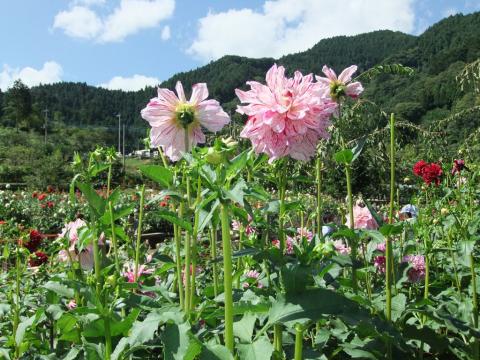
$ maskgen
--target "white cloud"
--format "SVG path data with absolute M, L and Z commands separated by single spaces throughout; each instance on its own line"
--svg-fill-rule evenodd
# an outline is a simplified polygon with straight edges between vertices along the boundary
M 55 17 L 53 27 L 63 29 L 68 36 L 80 38 L 89 39 L 96 37 L 102 29 L 103 25 L 101 19 L 97 16 L 95 12 L 86 7 L 80 6 L 75 6 L 69 10 L 59 12 Z
M 381 29 L 399 30 L 406 32 L 412 32 L 414 28 L 414 17 L 413 0 L 273 0 L 264 2 L 261 12 L 247 8 L 236 10 L 232 9 L 225 12 L 215 13 L 211 12 L 199 20 L 199 26 L 197 35 L 187 52 L 205 61 L 216 59 L 224 55 L 231 54 L 253 57 L 277 57 L 287 54 L 306 50 L 316 44 L 320 39 L 340 35 L 351 35 Z
M 175 6 L 175 0 L 121 0 L 119 4 L 111 13 L 101 17 L 97 12 L 93 11 L 89 6 L 102 4 L 105 1 L 99 0 L 77 0 L 73 2 L 74 6 L 71 9 L 59 12 L 55 17 L 53 27 L 61 29 L 69 36 L 79 38 L 90 39 L 94 39 L 100 42 L 116 42 L 124 40 L 128 36 L 134 34 L 142 30 L 156 27 L 164 20 L 170 18 L 173 14 Z M 77 5 L 79 2 L 85 6 Z
M 142 75 L 135 74 L 131 77 L 116 76 L 106 83 L 101 84 L 98 86 L 104 88 L 113 90 L 136 91 L 142 89 L 146 86 L 155 86 L 159 84 L 160 80 L 153 77 L 149 77 Z
M 12 68 L 4 63 L 3 69 L 0 73 L 0 89 L 5 90 L 13 84 L 15 80 L 20 79 L 29 87 L 41 84 L 47 84 L 61 81 L 61 77 L 63 73 L 62 67 L 57 63 L 53 61 L 44 62 L 42 69 L 35 69 L 31 67 L 17 68 Z
M 171 35 L 171 31 L 169 26 L 167 24 L 162 30 L 161 35 L 161 39 L 165 41 L 170 39 Z

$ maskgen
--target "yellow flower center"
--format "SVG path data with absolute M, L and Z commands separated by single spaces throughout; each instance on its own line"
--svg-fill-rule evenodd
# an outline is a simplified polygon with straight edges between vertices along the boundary
M 195 108 L 193 105 L 186 103 L 181 103 L 176 107 L 175 112 L 175 114 L 178 125 L 179 123 L 183 128 L 187 129 L 189 125 L 195 122 L 196 120 L 196 113 Z

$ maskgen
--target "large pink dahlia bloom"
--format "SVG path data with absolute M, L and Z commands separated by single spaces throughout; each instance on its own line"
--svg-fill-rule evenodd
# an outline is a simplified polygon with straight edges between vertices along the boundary
M 330 95 L 332 99 L 336 100 L 340 97 L 345 95 L 352 98 L 356 98 L 364 91 L 362 84 L 359 82 L 351 82 L 352 76 L 357 70 L 357 66 L 353 65 L 343 70 L 338 78 L 334 70 L 324 65 L 322 70 L 326 77 L 315 76 L 317 81 L 329 86 L 330 90 Z
M 181 153 L 191 150 L 196 144 L 205 142 L 205 136 L 202 131 L 202 126 L 210 131 L 215 132 L 220 131 L 230 120 L 229 116 L 223 110 L 217 100 L 206 100 L 209 94 L 206 83 L 199 83 L 192 86 L 192 94 L 189 101 L 186 99 L 183 87 L 179 80 L 175 87 L 177 95 L 172 91 L 164 88 L 158 88 L 158 94 L 156 98 L 151 99 L 147 105 L 141 112 L 141 117 L 148 121 L 152 128 L 150 134 L 152 146 L 161 146 L 166 155 L 173 161 L 177 161 L 182 157 Z M 188 141 L 187 147 L 186 140 Z
M 327 129 L 330 124 L 330 118 L 338 105 L 329 98 L 328 89 L 323 83 L 315 83 L 311 74 L 304 76 L 297 70 L 292 78 L 285 77 L 285 67 L 274 64 L 266 74 L 266 85 L 253 81 L 246 82 L 252 89 L 248 91 L 235 90 L 237 95 L 241 102 L 248 105 L 238 106 L 237 112 L 248 115 L 248 120 L 240 135 L 245 138 L 249 138 L 254 148 L 257 153 L 266 153 L 269 157 L 271 162 L 281 157 L 288 156 L 298 160 L 308 161 L 315 153 L 316 146 L 320 138 L 329 138 Z

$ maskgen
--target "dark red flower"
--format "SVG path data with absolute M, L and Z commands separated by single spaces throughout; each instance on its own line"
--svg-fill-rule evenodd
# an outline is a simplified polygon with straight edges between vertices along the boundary
M 161 201 L 163 202 L 160 202 L 160 206 L 163 207 L 169 206 L 167 205 L 169 204 L 165 201 Z
M 38 198 L 39 201 L 43 201 L 47 196 L 47 194 L 43 193 L 39 195 Z
M 46 204 L 40 204 L 41 208 L 45 209 L 46 208 Z
M 29 235 L 29 239 L 21 243 L 24 247 L 28 249 L 32 253 L 36 251 L 40 245 L 42 241 L 44 236 L 39 231 L 35 230 L 31 230 Z
M 47 188 L 47 192 L 50 193 L 54 192 L 54 187 L 50 185 L 48 185 Z
M 36 191 L 32 193 L 32 198 L 37 198 L 38 197 L 38 193 Z
M 29 256 L 29 265 L 32 267 L 40 266 L 44 264 L 48 261 L 48 255 L 41 251 L 37 251 Z
M 48 201 L 47 204 L 48 208 L 52 208 L 54 206 L 54 202 L 50 201 Z
M 166 195 L 163 200 L 168 202 L 170 200 L 170 196 L 168 195 Z
M 459 173 L 463 170 L 466 169 L 465 162 L 464 160 L 460 159 L 455 159 L 454 162 L 451 172 L 452 175 L 456 175 L 454 174 Z
M 0 220 L 0 225 L 3 225 L 7 223 L 5 220 Z
M 427 185 L 429 185 L 434 182 L 436 186 L 439 186 L 443 172 L 443 171 L 440 165 L 435 163 L 430 163 L 423 168 L 422 178 Z
M 413 173 L 417 176 L 422 177 L 423 175 L 424 168 L 429 164 L 423 160 L 419 160 L 413 167 Z

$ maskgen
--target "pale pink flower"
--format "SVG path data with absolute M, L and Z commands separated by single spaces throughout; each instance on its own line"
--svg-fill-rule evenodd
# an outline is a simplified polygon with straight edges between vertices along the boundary
M 173 91 L 163 88 L 158 88 L 158 94 L 156 98 L 151 99 L 147 106 L 141 112 L 141 117 L 148 121 L 152 128 L 150 133 L 151 145 L 156 147 L 161 146 L 166 155 L 173 161 L 177 161 L 182 157 L 181 153 L 191 149 L 198 143 L 204 143 L 206 139 L 202 131 L 202 126 L 210 131 L 215 132 L 220 131 L 224 126 L 230 122 L 229 116 L 224 112 L 217 100 L 206 100 L 209 94 L 206 83 L 200 83 L 193 85 L 190 100 L 186 99 L 181 81 L 177 81 L 176 88 L 177 96 Z M 188 143 L 186 148 L 185 139 L 185 131 L 188 135 Z
M 286 254 L 291 255 L 294 253 L 294 246 L 295 240 L 292 238 L 288 236 L 286 238 L 286 247 L 284 250 Z M 272 243 L 272 245 L 280 249 L 280 240 L 273 240 Z
M 386 244 L 384 241 L 383 243 L 377 244 L 376 248 L 378 251 L 385 252 L 386 250 Z
M 247 236 L 249 236 L 256 233 L 256 232 L 255 228 L 250 225 L 250 221 L 251 223 L 252 219 L 250 215 L 248 215 L 248 219 L 249 223 L 245 226 L 244 231 Z M 237 220 L 232 220 L 231 226 L 233 231 L 240 231 L 241 227 L 241 222 Z
M 354 226 L 355 229 L 377 229 L 378 225 L 375 219 L 367 207 L 362 207 L 358 205 L 353 206 Z M 347 219 L 346 226 L 350 228 L 350 219 L 347 213 Z
M 380 256 L 376 256 L 374 259 L 374 265 L 380 273 L 385 273 L 386 267 L 386 257 L 382 255 Z
M 353 65 L 343 70 L 341 74 L 337 78 L 337 76 L 334 70 L 324 65 L 322 70 L 326 77 L 316 76 L 316 80 L 319 82 L 329 86 L 330 88 L 330 95 L 332 99 L 337 100 L 340 96 L 346 95 L 352 98 L 356 98 L 364 91 L 362 84 L 359 82 L 351 82 L 352 76 L 357 70 L 357 66 Z
M 124 265 L 124 271 L 122 274 L 127 280 L 128 283 L 133 283 L 144 274 L 148 275 L 153 273 L 153 269 L 147 269 L 145 265 L 139 265 L 138 269 L 137 276 L 135 276 L 135 266 L 136 265 L 128 263 Z
M 77 306 L 76 301 L 73 299 L 69 301 L 66 306 L 67 306 L 68 309 L 71 310 L 75 309 Z
M 333 244 L 336 250 L 339 254 L 346 255 L 350 254 L 351 250 L 351 248 L 344 244 L 345 243 L 341 240 L 337 240 L 333 242 Z
M 285 73 L 285 67 L 274 64 L 268 71 L 266 75 L 266 85 L 253 81 L 247 82 L 251 89 L 247 91 L 236 89 L 236 94 L 242 103 L 249 105 L 238 106 L 237 112 L 248 115 L 248 120 L 240 135 L 245 138 L 249 138 L 256 153 L 267 153 L 270 163 L 279 158 L 286 156 L 305 161 L 314 156 L 317 144 L 320 138 L 329 138 L 327 129 L 331 124 L 329 119 L 338 105 L 329 98 L 328 89 L 323 83 L 315 83 L 311 74 L 304 76 L 297 70 L 292 78 L 286 78 Z
M 258 271 L 254 270 L 248 270 L 250 271 L 246 271 L 244 275 L 247 280 L 250 279 L 254 280 L 254 281 L 258 288 L 263 288 L 263 286 L 262 284 L 258 282 L 259 276 L 260 278 L 260 274 Z M 243 284 L 243 288 L 248 288 L 250 285 L 250 283 L 248 282 L 244 282 Z
M 71 245 L 75 245 L 78 240 L 79 232 L 80 229 L 87 226 L 86 222 L 79 218 L 74 221 L 70 222 L 64 226 L 64 227 L 61 232 L 58 236 L 61 238 L 65 238 L 69 239 Z
M 425 263 L 425 259 L 423 255 L 408 255 L 403 257 L 402 262 L 411 264 L 411 267 L 407 273 L 410 282 L 418 282 L 424 279 L 426 272 Z
M 306 228 L 297 228 L 297 234 L 300 239 L 299 239 L 300 241 L 302 237 L 305 237 L 309 243 L 310 243 L 314 236 L 313 232 L 309 230 Z

